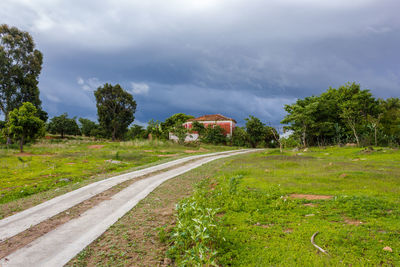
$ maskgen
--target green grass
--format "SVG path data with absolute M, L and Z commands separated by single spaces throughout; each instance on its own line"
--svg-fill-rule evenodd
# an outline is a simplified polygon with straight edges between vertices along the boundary
M 208 145 L 199 147 L 188 147 L 165 141 L 152 141 L 106 142 L 96 141 L 86 138 L 72 138 L 63 140 L 58 139 L 42 140 L 34 144 L 24 146 L 24 154 L 19 154 L 17 147 L 0 146 L 0 205 L 5 203 L 41 192 L 62 187 L 68 184 L 78 183 L 92 179 L 97 175 L 125 172 L 141 166 L 173 159 L 193 154 L 233 149 L 229 147 L 220 147 Z M 89 148 L 94 145 L 101 145 L 101 148 Z M 111 163 L 107 160 L 119 161 L 116 163 Z
M 178 209 L 178 223 L 193 224 L 183 230 L 176 226 L 173 232 L 172 244 L 168 255 L 175 260 L 178 265 L 196 261 L 195 249 L 203 242 L 208 248 L 203 250 L 207 255 L 202 258 L 216 260 L 220 266 L 374 266 L 398 266 L 400 262 L 400 151 L 378 147 L 372 152 L 366 152 L 359 148 L 336 148 L 314 149 L 304 152 L 286 151 L 283 155 L 274 150 L 240 156 L 229 159 L 219 167 L 216 175 L 199 184 L 194 196 L 181 202 L 187 205 L 196 204 L 197 212 Z M 195 229 L 199 221 L 206 213 L 207 208 L 218 212 L 215 217 L 207 219 L 207 224 L 218 226 L 207 230 L 210 236 L 205 241 L 192 239 L 188 236 L 187 229 Z M 332 199 L 322 200 L 295 199 L 288 196 L 291 194 L 330 195 Z M 320 232 L 315 239 L 316 244 L 328 251 L 329 255 L 319 253 L 309 240 L 316 231 Z M 199 232 L 190 235 L 194 237 L 201 235 L 201 227 L 197 227 Z M 390 246 L 392 252 L 383 249 Z

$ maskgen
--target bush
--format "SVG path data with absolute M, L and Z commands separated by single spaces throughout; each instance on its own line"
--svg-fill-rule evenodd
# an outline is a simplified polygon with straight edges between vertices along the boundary
M 240 127 L 236 127 L 233 132 L 233 134 L 231 140 L 231 144 L 234 146 L 245 147 L 249 146 L 247 133 L 244 128 Z
M 217 210 L 209 208 L 205 208 L 200 205 L 196 199 L 196 195 L 180 202 L 177 206 L 177 210 L 178 216 L 176 224 L 172 232 L 173 245 L 169 249 L 167 253 L 169 257 L 175 260 L 175 264 L 179 266 L 217 266 L 215 259 L 217 252 L 216 250 L 212 248 L 212 244 L 215 240 L 217 224 L 215 217 Z M 160 238 L 167 239 L 161 234 Z
M 129 129 L 127 133 L 127 139 L 133 140 L 136 139 L 146 139 L 147 137 L 147 133 L 143 126 L 138 125 L 134 124 Z
M 224 134 L 224 130 L 219 126 L 217 125 L 213 127 L 207 127 L 204 134 L 201 138 L 201 140 L 202 142 L 216 145 L 222 144 L 226 144 L 227 139 L 225 135 Z
M 92 136 L 91 133 L 92 130 L 95 129 L 99 128 L 99 125 L 92 121 L 88 119 L 83 118 L 79 118 L 79 122 L 81 126 L 80 129 L 81 133 L 84 135 L 89 137 Z
M 289 148 L 300 147 L 301 145 L 299 141 L 295 136 L 292 135 L 286 138 L 281 138 L 280 142 L 281 141 L 284 148 Z
M 65 134 L 70 135 L 80 135 L 81 133 L 78 125 L 76 121 L 76 117 L 72 118 L 68 118 L 68 113 L 61 114 L 63 115 L 53 117 L 48 124 L 47 130 L 52 134 L 60 134 L 63 139 Z

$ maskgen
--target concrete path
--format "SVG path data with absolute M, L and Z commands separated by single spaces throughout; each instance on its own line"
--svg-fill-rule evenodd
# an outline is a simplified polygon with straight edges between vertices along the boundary
M 24 231 L 32 226 L 36 225 L 72 207 L 112 187 L 128 180 L 152 173 L 158 171 L 164 170 L 189 161 L 201 158 L 229 153 L 234 151 L 226 151 L 199 155 L 191 156 L 158 165 L 144 169 L 113 177 L 93 183 L 55 198 L 6 218 L 0 221 L 0 242 L 5 240 Z
M 106 200 L 82 214 L 77 218 L 71 220 L 39 238 L 28 245 L 18 250 L 4 258 L 0 261 L 0 266 L 62 266 L 65 264 L 83 249 L 97 238 L 121 217 L 135 206 L 140 200 L 144 198 L 158 186 L 165 181 L 189 171 L 211 161 L 222 158 L 249 152 L 253 150 L 244 150 L 240 151 L 219 153 L 213 153 L 213 156 L 206 157 L 202 156 L 194 156 L 189 158 L 197 160 L 160 174 L 156 174 L 142 180 L 137 181 L 113 196 L 110 200 Z

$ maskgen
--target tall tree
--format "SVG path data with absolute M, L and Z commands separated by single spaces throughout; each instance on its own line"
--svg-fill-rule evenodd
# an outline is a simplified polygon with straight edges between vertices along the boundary
M 28 32 L 24 32 L 15 27 L 10 27 L 5 24 L 0 25 L 0 110 L 5 116 L 7 122 L 8 118 L 8 113 L 12 110 L 21 106 L 25 102 L 30 102 L 36 107 L 38 116 L 45 121 L 47 120 L 47 113 L 42 110 L 41 106 L 41 102 L 39 98 L 38 79 L 41 69 L 43 58 L 42 53 L 35 48 L 35 44 L 32 38 Z
M 100 125 L 111 137 L 113 141 L 124 137 L 124 135 L 127 131 L 128 127 L 134 120 L 134 114 L 136 110 L 136 102 L 133 98 L 133 96 L 124 90 L 122 88 L 119 84 L 113 85 L 107 83 L 103 86 L 98 88 L 94 93 L 96 100 L 98 119 Z
M 305 148 L 307 145 L 307 140 L 308 134 L 315 123 L 315 116 L 319 103 L 318 98 L 314 97 L 308 97 L 304 99 L 299 99 L 295 104 L 291 105 L 285 105 L 285 109 L 288 113 L 281 123 L 286 124 L 291 124 L 285 129 L 293 130 L 295 133 L 300 134 L 303 145 Z
M 7 123 L 8 133 L 15 139 L 19 140 L 20 148 L 20 152 L 23 152 L 23 146 L 25 141 L 29 141 L 44 135 L 45 130 L 44 127 L 44 122 L 36 115 L 37 113 L 36 107 L 31 103 L 25 102 L 19 109 L 15 109 L 9 113 L 9 119 Z
M 340 87 L 338 90 L 340 97 L 339 107 L 340 109 L 340 115 L 344 120 L 347 124 L 351 130 L 353 134 L 358 146 L 360 145 L 360 139 L 359 137 L 360 133 L 367 124 L 368 116 L 377 117 L 379 112 L 378 108 L 379 108 L 378 102 L 372 95 L 368 90 L 361 90 L 359 84 L 353 83 L 349 83 Z
M 250 146 L 254 148 L 258 146 L 261 141 L 263 141 L 265 132 L 265 128 L 263 123 L 257 118 L 251 115 L 250 114 L 249 118 L 246 118 L 246 130 L 249 140 Z

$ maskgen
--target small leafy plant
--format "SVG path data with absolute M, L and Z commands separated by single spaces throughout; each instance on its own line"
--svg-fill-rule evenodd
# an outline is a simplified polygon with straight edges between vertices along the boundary
M 215 260 L 217 252 L 213 246 L 216 238 L 217 224 L 215 217 L 218 211 L 215 209 L 203 207 L 197 200 L 196 195 L 182 201 L 177 205 L 177 222 L 172 232 L 171 237 L 173 244 L 168 251 L 168 255 L 173 259 L 178 266 L 218 266 Z

